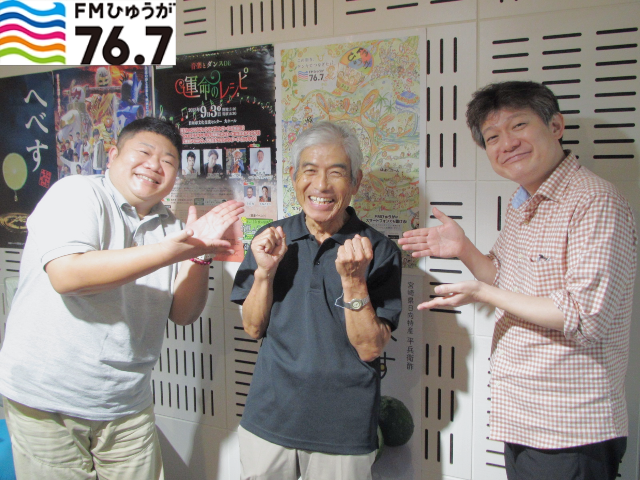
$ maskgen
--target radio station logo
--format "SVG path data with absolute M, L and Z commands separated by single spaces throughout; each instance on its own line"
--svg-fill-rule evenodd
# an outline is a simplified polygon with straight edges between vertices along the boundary
M 37 8 L 40 4 L 33 2 L 29 5 L 17 0 L 0 1 L 0 64 L 9 64 L 2 61 L 4 57 L 13 56 L 24 59 L 26 64 L 47 64 L 51 63 L 66 64 L 66 9 L 64 4 L 58 2 L 51 8 L 41 9 Z
M 115 0 L 110 2 L 71 0 L 57 1 L 29 0 L 0 0 L 0 65 L 56 64 L 79 65 L 175 65 L 176 51 L 175 29 L 176 21 L 176 1 Z

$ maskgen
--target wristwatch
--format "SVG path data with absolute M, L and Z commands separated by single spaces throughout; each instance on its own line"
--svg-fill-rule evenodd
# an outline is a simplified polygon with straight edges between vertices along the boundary
M 361 309 L 370 302 L 370 298 L 368 295 L 364 298 L 360 299 L 353 299 L 349 302 L 344 302 L 343 300 L 343 307 L 352 310 L 357 311 Z

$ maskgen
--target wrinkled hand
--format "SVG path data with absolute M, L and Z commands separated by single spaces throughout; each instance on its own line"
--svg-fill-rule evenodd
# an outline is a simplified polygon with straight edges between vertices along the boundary
M 344 281 L 357 282 L 366 281 L 366 274 L 368 266 L 373 258 L 373 251 L 370 239 L 356 234 L 353 239 L 347 239 L 344 244 L 339 247 L 335 262 L 337 271 L 340 275 L 344 285 Z
M 466 238 L 464 231 L 455 221 L 434 207 L 432 211 L 434 215 L 442 224 L 436 227 L 424 228 L 408 231 L 403 233 L 403 237 L 398 242 L 404 251 L 412 251 L 412 257 L 417 257 L 433 256 L 445 258 L 459 257 L 464 245 Z
M 435 293 L 440 296 L 429 301 L 420 304 L 417 308 L 421 310 L 443 307 L 457 307 L 480 301 L 479 294 L 485 283 L 475 280 L 451 284 L 446 284 L 440 285 L 435 288 Z
M 167 238 L 167 240 L 185 246 L 196 247 L 192 255 L 196 256 L 204 253 L 233 252 L 228 250 L 231 246 L 230 242 L 222 238 L 233 223 L 239 220 L 239 216 L 244 212 L 243 203 L 233 200 L 218 205 L 205 214 L 198 218 L 195 206 L 190 206 L 186 226 L 184 230 L 173 236 Z
M 270 227 L 266 229 L 258 235 L 253 238 L 251 245 L 251 249 L 259 268 L 269 272 L 275 270 L 287 251 L 286 236 L 281 226 L 276 227 Z

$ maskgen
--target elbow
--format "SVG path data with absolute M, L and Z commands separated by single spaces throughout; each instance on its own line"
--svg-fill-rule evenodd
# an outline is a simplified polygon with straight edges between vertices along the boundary
M 170 315 L 170 320 L 174 322 L 176 324 L 180 326 L 186 326 L 190 325 L 196 321 L 199 317 L 200 316 L 184 317 L 171 317 Z
M 64 296 L 76 296 L 85 295 L 93 293 L 89 289 L 78 286 L 66 281 L 54 281 L 50 276 L 50 282 L 53 288 L 59 295 Z
M 371 362 L 373 361 L 382 355 L 382 350 L 384 349 L 368 349 L 359 351 L 358 352 L 360 359 L 364 362 Z
M 262 329 L 251 325 L 246 325 L 246 323 L 243 327 L 246 334 L 250 337 L 255 340 L 257 340 L 261 339 L 264 335 L 264 333 Z

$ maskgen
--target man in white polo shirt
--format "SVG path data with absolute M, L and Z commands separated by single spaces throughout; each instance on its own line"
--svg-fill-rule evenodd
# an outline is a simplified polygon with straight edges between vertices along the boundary
M 150 376 L 159 354 L 167 318 L 182 326 L 192 323 L 200 314 L 207 300 L 210 253 L 229 250 L 230 244 L 221 238 L 243 210 L 242 203 L 233 201 L 219 205 L 198 219 L 194 206 L 190 209 L 186 227 L 160 202 L 172 190 L 180 164 L 181 137 L 175 126 L 151 117 L 134 121 L 122 130 L 117 146 L 109 151 L 109 169 L 105 175 L 70 177 L 53 185 L 27 220 L 29 232 L 22 259 L 19 284 L 8 319 L 5 340 L 0 355 L 0 391 L 5 397 L 5 410 L 18 478 L 55 480 L 96 479 L 140 480 L 163 479 L 163 469 L 153 412 Z

